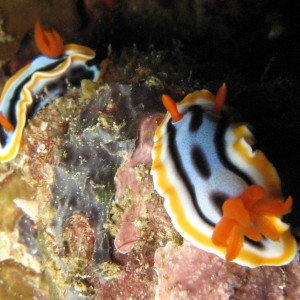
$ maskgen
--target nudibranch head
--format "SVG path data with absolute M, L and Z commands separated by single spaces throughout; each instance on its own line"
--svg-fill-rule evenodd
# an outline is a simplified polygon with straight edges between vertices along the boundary
M 167 96 L 163 96 L 163 101 L 168 111 L 162 122 L 157 128 L 154 139 L 152 172 L 155 187 L 159 194 L 165 198 L 165 207 L 172 220 L 174 226 L 182 236 L 203 250 L 214 253 L 228 261 L 232 260 L 242 265 L 253 267 L 264 265 L 283 265 L 291 261 L 295 255 L 297 248 L 296 242 L 289 229 L 288 225 L 282 222 L 280 218 L 291 211 L 292 201 L 290 197 L 284 202 L 281 193 L 281 183 L 275 168 L 260 150 L 252 151 L 253 137 L 246 124 L 236 123 L 235 119 L 230 110 L 223 105 L 226 97 L 226 86 L 222 85 L 216 96 L 205 90 L 198 91 L 188 95 L 179 103 L 172 102 Z
M 74 44 L 63 45 L 62 41 L 58 33 L 52 30 L 44 30 L 38 20 L 35 27 L 35 36 L 37 44 L 44 55 L 39 56 L 31 63 L 24 67 L 8 80 L 3 89 L 0 99 L 0 162 L 6 162 L 11 160 L 17 155 L 21 143 L 22 135 L 27 119 L 31 117 L 48 102 L 51 97 L 66 94 L 69 85 L 80 89 L 80 83 L 82 79 L 98 80 L 100 73 L 99 67 L 95 64 L 87 62 L 95 58 L 95 52 L 90 48 Z
M 64 51 L 64 45 L 61 37 L 58 32 L 53 29 L 48 29 L 44 27 L 43 26 L 38 19 L 35 24 L 34 36 L 36 45 L 40 52 L 44 55 L 51 58 L 56 58 L 62 55 Z

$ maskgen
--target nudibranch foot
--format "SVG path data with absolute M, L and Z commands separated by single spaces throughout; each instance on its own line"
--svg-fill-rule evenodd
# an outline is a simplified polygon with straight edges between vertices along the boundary
M 163 95 L 163 102 L 168 111 L 155 133 L 152 156 L 153 160 L 151 172 L 156 190 L 165 199 L 164 204 L 166 209 L 172 220 L 174 226 L 182 236 L 203 250 L 214 253 L 228 261 L 233 261 L 245 266 L 254 267 L 264 265 L 283 265 L 289 263 L 294 257 L 297 250 L 296 240 L 291 233 L 288 224 L 281 222 L 281 217 L 290 212 L 292 205 L 291 196 L 284 201 L 281 194 L 281 183 L 276 169 L 261 151 L 251 149 L 255 139 L 246 124 L 237 123 L 235 113 L 223 105 L 228 91 L 224 83 L 215 96 L 206 90 L 197 91 L 188 95 L 181 101 L 176 103 L 168 96 Z

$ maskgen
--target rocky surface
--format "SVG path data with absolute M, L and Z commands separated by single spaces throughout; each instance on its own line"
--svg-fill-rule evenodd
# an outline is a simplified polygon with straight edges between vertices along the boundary
M 250 295 L 254 299 L 277 299 L 281 297 L 296 299 L 300 296 L 299 268 L 298 257 L 288 266 L 278 267 L 263 267 L 252 269 L 225 262 L 216 256 L 200 250 L 183 240 L 174 229 L 163 205 L 163 199 L 155 192 L 150 174 L 153 134 L 163 115 L 154 113 L 161 110 L 160 90 L 143 84 L 116 84 L 102 85 L 98 90 L 87 82 L 83 82 L 83 97 L 75 89 L 43 109 L 29 123 L 24 133 L 24 141 L 17 159 L 2 166 L 2 190 L 12 210 L 2 225 L 2 269 L 8 272 L 13 266 L 7 262 L 18 263 L 14 268 L 28 268 L 27 280 L 21 284 L 29 291 L 21 295 L 13 286 L 3 289 L 10 299 L 16 294 L 28 297 L 38 294 L 45 298 L 56 299 L 136 299 L 226 299 L 230 298 L 245 299 Z M 52 282 L 47 287 L 46 282 Z
M 155 254 L 155 267 L 158 273 L 158 285 L 156 291 L 156 299 L 263 299 L 297 299 L 300 293 L 299 282 L 300 284 L 298 257 L 288 266 L 278 267 L 261 267 L 252 269 L 240 266 L 234 263 L 227 263 L 215 255 L 208 253 L 197 248 L 185 241 L 182 247 L 169 243 L 163 248 L 157 250 Z

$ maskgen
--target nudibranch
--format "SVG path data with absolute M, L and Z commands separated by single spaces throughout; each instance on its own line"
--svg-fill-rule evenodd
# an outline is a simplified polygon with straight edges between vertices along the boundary
M 89 62 L 95 58 L 95 52 L 91 49 L 87 47 L 75 44 L 70 44 L 64 45 L 61 38 L 57 32 L 53 30 L 43 28 L 38 20 L 35 26 L 35 40 L 38 48 L 42 54 L 11 77 L 5 85 L 0 98 L 0 162 L 6 162 L 13 159 L 18 153 L 22 137 L 23 130 L 26 123 L 27 119 L 31 117 L 48 102 L 51 97 L 62 95 L 67 91 L 68 86 L 80 88 L 80 83 L 82 79 L 88 79 L 96 81 L 99 77 L 100 73 L 100 69 L 97 65 Z
M 284 200 L 281 193 L 281 183 L 276 170 L 272 164 L 260 150 L 253 151 L 254 138 L 247 125 L 238 121 L 233 110 L 223 105 L 226 95 L 226 88 L 225 83 L 215 96 L 206 90 L 197 91 L 188 95 L 180 102 L 176 104 L 168 95 L 163 95 L 163 102 L 168 111 L 155 133 L 152 157 L 153 161 L 151 170 L 155 188 L 164 199 L 165 207 L 172 220 L 174 226 L 182 236 L 201 249 L 215 254 L 228 261 L 233 261 L 245 266 L 254 267 L 264 265 L 283 265 L 289 263 L 294 257 L 297 250 L 297 244 L 287 224 L 281 221 L 281 217 L 290 212 L 292 204 L 292 197 Z

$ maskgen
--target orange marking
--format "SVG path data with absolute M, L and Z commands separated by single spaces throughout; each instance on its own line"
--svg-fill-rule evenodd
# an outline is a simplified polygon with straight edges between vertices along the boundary
M 258 241 L 262 240 L 262 235 L 274 241 L 280 241 L 280 233 L 269 217 L 278 217 L 280 218 L 291 211 L 292 199 L 290 196 L 285 202 L 278 198 L 266 198 L 264 189 L 260 186 L 256 185 L 251 185 L 241 195 L 235 198 L 228 198 L 224 203 L 222 208 L 223 212 L 223 216 L 215 228 L 212 237 L 212 242 L 216 245 L 226 247 L 226 260 L 229 261 L 235 259 L 239 254 L 243 244 L 244 239 L 244 235 L 253 240 Z
M 175 102 L 170 96 L 163 94 L 162 99 L 163 104 L 167 110 L 168 110 L 171 115 L 173 122 L 176 122 L 183 118 L 183 114 L 179 113 Z
M 44 55 L 51 58 L 55 58 L 61 56 L 64 51 L 64 47 L 62 39 L 58 33 L 58 32 L 52 29 L 47 29 L 43 27 L 39 20 L 37 20 L 35 24 L 34 36 L 36 45 L 40 52 Z
M 223 83 L 222 85 L 217 92 L 216 97 L 214 112 L 218 114 L 220 114 L 221 111 L 224 103 L 226 99 L 227 94 L 227 90 L 226 83 Z
M 8 121 L 6 117 L 4 117 L 4 116 L 0 111 L 0 123 L 5 130 L 5 131 L 10 132 L 14 130 L 14 128 L 12 124 Z

